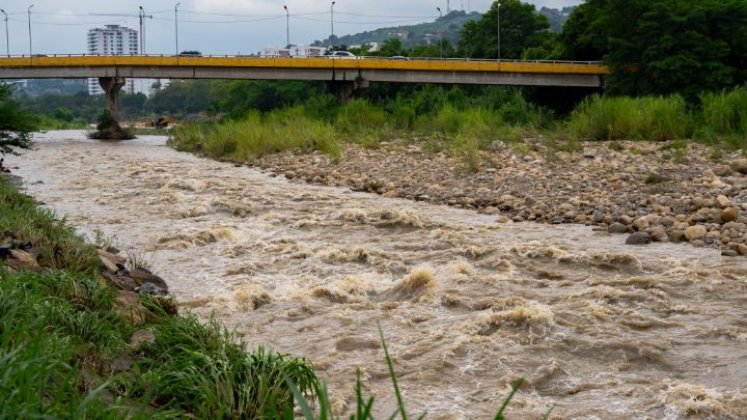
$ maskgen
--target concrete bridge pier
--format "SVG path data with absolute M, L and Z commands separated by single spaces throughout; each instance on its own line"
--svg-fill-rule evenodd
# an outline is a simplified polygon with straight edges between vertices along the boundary
M 369 86 L 369 82 L 361 78 L 351 81 L 332 80 L 327 82 L 327 87 L 330 91 L 337 99 L 339 103 L 344 104 L 350 101 L 356 92 L 366 88 Z
M 106 95 L 109 112 L 113 118 L 117 119 L 118 109 L 118 93 L 125 84 L 125 78 L 117 76 L 115 77 L 101 77 L 98 79 L 100 84 Z

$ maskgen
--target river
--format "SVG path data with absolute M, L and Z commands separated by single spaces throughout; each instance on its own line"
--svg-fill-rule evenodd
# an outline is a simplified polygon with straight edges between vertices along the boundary
M 554 406 L 551 418 L 605 419 L 628 418 L 747 418 L 747 258 L 723 258 L 716 250 L 677 244 L 624 245 L 625 238 L 583 226 L 496 222 L 496 218 L 471 211 L 293 182 L 246 167 L 204 159 L 167 148 L 163 137 L 147 136 L 130 142 L 106 143 L 87 140 L 81 131 L 37 133 L 37 149 L 6 161 L 26 182 L 29 193 L 66 218 L 91 239 L 99 232 L 125 253 L 136 254 L 166 280 L 184 309 L 215 318 L 240 334 L 250 347 L 264 345 L 309 359 L 329 385 L 335 407 L 345 413 L 354 401 L 355 370 L 361 369 L 365 392 L 376 396 L 377 418 L 394 411 L 395 400 L 376 326 L 381 324 L 409 411 L 443 419 L 491 418 L 517 377 L 528 381 L 510 405 L 509 418 L 539 418 Z

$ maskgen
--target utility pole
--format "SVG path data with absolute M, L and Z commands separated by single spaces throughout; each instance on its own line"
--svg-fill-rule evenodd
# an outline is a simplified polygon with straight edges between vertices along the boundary
M 447 8 L 446 6 L 447 16 L 450 12 L 450 0 L 447 0 Z
M 31 9 L 34 5 L 33 4 L 28 7 L 27 11 L 28 17 L 28 21 L 29 41 L 29 57 L 33 56 L 32 55 L 32 42 L 31 21 Z
M 176 54 L 177 58 L 179 56 L 179 52 L 178 27 L 178 8 L 181 2 L 177 2 L 174 9 L 175 21 L 175 36 L 176 50 Z
M 9 48 L 9 41 L 8 20 L 8 16 L 6 12 L 2 9 L 0 9 L 0 14 L 1 12 L 4 16 L 6 37 L 6 54 L 9 58 L 10 57 Z
M 334 37 L 334 17 L 333 10 L 334 6 L 336 3 L 336 1 L 332 1 L 331 4 L 330 10 L 331 20 L 331 26 L 330 45 L 334 46 L 332 38 Z
M 440 53 L 440 59 L 443 60 L 443 41 L 442 36 L 443 32 L 441 28 L 440 27 L 438 31 L 439 35 Z M 439 13 L 440 17 L 440 20 L 443 16 L 442 12 L 440 8 L 440 7 L 436 8 Z
M 498 59 L 500 62 L 501 58 L 501 42 L 500 21 L 500 11 L 501 3 L 497 1 L 497 49 Z
M 286 48 L 290 48 L 289 26 L 289 11 L 287 5 L 282 6 L 284 7 L 286 14 Z

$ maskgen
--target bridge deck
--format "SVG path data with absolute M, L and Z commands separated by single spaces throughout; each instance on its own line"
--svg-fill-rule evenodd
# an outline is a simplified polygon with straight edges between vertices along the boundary
M 116 76 L 140 78 L 189 78 L 347 80 L 364 79 L 370 81 L 499 84 L 585 86 L 600 86 L 602 76 L 609 72 L 602 64 L 589 62 L 509 61 L 457 59 L 392 59 L 371 57 L 345 58 L 331 58 L 321 57 L 299 58 L 277 57 L 174 56 L 27 56 L 23 57 L 0 57 L 0 78 L 62 78 L 109 77 Z

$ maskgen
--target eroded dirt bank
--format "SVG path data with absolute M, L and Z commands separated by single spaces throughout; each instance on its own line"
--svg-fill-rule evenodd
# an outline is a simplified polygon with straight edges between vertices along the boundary
M 298 184 L 251 169 L 194 157 L 163 147 L 164 138 L 144 138 L 133 142 L 105 144 L 87 140 L 78 132 L 54 132 L 38 136 L 38 150 L 8 160 L 28 182 L 28 191 L 90 234 L 99 229 L 124 251 L 144 249 L 154 271 L 164 277 L 182 304 L 207 317 L 211 312 L 226 325 L 242 332 L 251 345 L 268 344 L 282 351 L 308 357 L 329 381 L 337 405 L 343 412 L 352 401 L 356 367 L 362 370 L 367 390 L 378 396 L 379 416 L 393 412 L 394 402 L 377 336 L 377 321 L 384 328 L 409 407 L 418 413 L 428 409 L 431 418 L 487 418 L 495 411 L 516 377 L 526 377 L 530 383 L 517 397 L 508 412 L 516 418 L 538 418 L 555 403 L 554 418 L 683 418 L 690 414 L 718 418 L 747 417 L 747 260 L 722 257 L 718 250 L 665 242 L 636 248 L 625 244 L 625 236 L 596 232 L 585 226 L 495 222 L 498 215 L 350 191 L 343 188 Z

